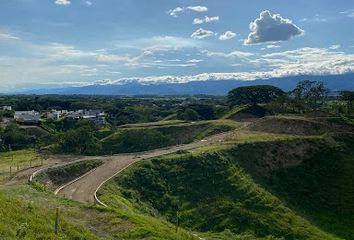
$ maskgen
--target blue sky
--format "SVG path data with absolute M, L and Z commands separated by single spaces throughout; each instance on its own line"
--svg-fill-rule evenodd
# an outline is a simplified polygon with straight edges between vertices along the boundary
M 342 74 L 354 71 L 354 2 L 346 0 L 299 0 L 295 1 L 273 0 L 262 1 L 258 0 L 188 0 L 182 1 L 164 0 L 12 0 L 0 0 L 0 93 L 22 89 L 86 85 L 96 84 L 119 83 L 130 79 L 146 82 L 183 82 L 195 80 L 226 79 L 252 80 L 259 78 L 277 77 L 301 74 Z

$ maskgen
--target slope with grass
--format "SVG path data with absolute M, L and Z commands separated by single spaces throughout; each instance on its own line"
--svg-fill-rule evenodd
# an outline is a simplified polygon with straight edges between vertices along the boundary
M 112 180 L 99 192 L 100 198 L 112 206 L 121 207 L 132 205 L 144 213 L 158 217 L 163 217 L 174 223 L 179 222 L 183 227 L 199 231 L 221 233 L 226 231 L 230 234 L 242 234 L 249 232 L 257 237 L 267 237 L 271 236 L 286 239 L 350 239 L 354 237 L 352 230 L 354 193 L 353 188 L 354 163 L 352 150 L 354 146 L 350 136 L 337 138 L 305 137 L 232 145 L 218 149 L 205 150 L 198 153 L 158 158 L 138 164 Z M 335 158 L 335 163 L 330 161 Z
M 138 127 L 122 129 L 119 130 L 113 134 L 101 140 L 102 146 L 102 153 L 107 154 L 128 153 L 145 151 L 174 145 L 190 143 L 194 140 L 202 139 L 209 136 L 229 131 L 234 129 L 239 125 L 225 120 L 223 121 L 213 121 L 189 123 L 162 126 L 146 127 Z
M 45 239 L 84 239 L 88 240 L 105 239 L 141 239 L 172 240 L 176 239 L 181 240 L 197 240 L 198 238 L 191 232 L 181 229 L 176 233 L 175 228 L 173 225 L 163 220 L 140 214 L 130 208 L 123 209 L 105 208 L 83 205 L 79 203 L 56 197 L 52 194 L 37 191 L 28 186 L 22 186 L 12 187 L 0 187 L 0 239 L 28 239 L 32 240 Z M 55 236 L 54 232 L 55 216 L 56 207 L 60 207 L 59 230 L 59 235 Z
M 308 118 L 296 116 L 273 116 L 271 117 L 266 117 L 257 122 L 252 125 L 249 129 L 255 131 L 282 134 L 310 135 L 319 135 L 331 132 L 337 133 L 340 132 L 354 132 L 354 127 L 347 124 L 343 118 L 337 117 L 339 118 Z
M 54 166 L 44 171 L 39 174 L 34 178 L 35 184 L 39 183 L 44 185 L 46 190 L 53 191 L 59 187 L 85 174 L 103 164 L 103 162 L 99 160 L 85 160 L 81 161 L 72 163 L 59 167 Z

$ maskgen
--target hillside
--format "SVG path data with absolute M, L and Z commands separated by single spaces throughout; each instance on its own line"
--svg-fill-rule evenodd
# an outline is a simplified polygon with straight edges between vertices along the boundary
M 347 137 L 309 138 L 300 138 L 240 144 L 180 156 L 176 155 L 140 163 L 113 180 L 100 193 L 102 198 L 112 206 L 124 207 L 127 203 L 121 200 L 125 198 L 142 212 L 153 216 L 166 218 L 173 223 L 179 222 L 183 227 L 204 232 L 219 232 L 230 231 L 235 234 L 250 232 L 259 237 L 272 236 L 287 239 L 352 239 L 354 235 L 353 228 L 354 195 L 353 186 L 354 162 L 353 155 L 354 143 L 351 136 Z
M 193 240 L 197 239 L 192 233 L 181 229 L 177 234 L 173 226 L 165 221 L 157 219 L 137 213 L 131 209 L 117 209 L 113 208 L 107 209 L 86 205 L 56 197 L 52 194 L 43 192 L 39 192 L 29 186 L 21 185 L 23 186 L 7 187 L 2 186 L 0 189 L 0 214 L 1 218 L 0 227 L 0 239 L 28 239 L 32 240 L 45 239 L 63 239 L 67 240 L 78 239 L 95 240 L 102 239 L 157 239 L 162 240 L 166 239 Z M 56 207 L 60 207 L 60 221 L 59 236 L 54 234 L 55 213 Z
M 124 126 L 124 128 L 118 130 L 112 134 L 106 137 L 101 140 L 103 154 L 139 152 L 159 148 L 175 145 L 189 143 L 195 140 L 201 140 L 206 137 L 212 135 L 233 130 L 240 125 L 235 122 L 225 120 L 223 121 L 210 121 L 190 123 L 185 123 L 160 126 L 153 126 L 147 127 L 138 125 L 134 127 L 130 127 Z

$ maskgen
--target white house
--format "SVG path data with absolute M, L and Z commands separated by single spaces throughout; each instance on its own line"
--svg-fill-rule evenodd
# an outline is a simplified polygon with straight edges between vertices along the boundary
M 14 115 L 14 119 L 18 122 L 23 123 L 39 123 L 40 119 L 40 113 L 33 110 L 31 111 L 16 111 Z
M 6 111 L 12 111 L 12 107 L 10 106 L 3 106 L 1 107 L 0 108 L 1 110 Z
M 59 120 L 61 116 L 61 112 L 54 109 L 47 113 L 47 119 L 57 121 L 55 120 Z
M 68 111 L 67 118 L 72 119 L 80 119 L 81 115 L 79 112 L 74 111 L 70 111 L 69 113 Z

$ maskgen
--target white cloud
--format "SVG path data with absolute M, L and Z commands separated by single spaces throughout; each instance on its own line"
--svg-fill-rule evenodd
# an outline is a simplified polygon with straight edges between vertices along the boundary
M 208 10 L 209 9 L 205 6 L 188 6 L 186 9 L 198 12 L 207 12 Z
M 308 18 L 304 18 L 300 19 L 300 22 L 312 22 L 321 23 L 328 22 L 328 19 L 322 17 L 318 14 L 316 14 L 315 17 Z
M 20 38 L 10 34 L 6 33 L 0 33 L 0 41 L 1 39 L 10 40 L 20 40 Z
M 348 54 L 322 48 L 302 48 L 294 50 L 267 54 L 261 56 L 263 57 L 254 61 L 261 66 L 267 65 L 275 69 L 273 71 L 276 76 L 297 75 L 304 75 L 308 74 L 313 75 L 338 74 L 342 74 L 350 72 L 354 72 L 354 54 Z
M 232 39 L 232 38 L 236 37 L 236 33 L 235 33 L 231 31 L 226 31 L 224 34 L 220 35 L 219 40 L 225 41 L 226 40 Z
M 88 6 L 92 6 L 93 4 L 93 2 L 91 1 L 85 1 L 85 4 Z
M 253 53 L 240 51 L 234 51 L 229 53 L 219 52 L 214 52 L 207 50 L 202 50 L 201 52 L 205 55 L 209 57 L 215 57 L 232 58 L 246 58 L 254 55 Z
M 215 72 L 208 73 L 208 72 L 195 75 L 175 76 L 170 75 L 158 76 L 138 77 L 124 78 L 115 80 L 114 82 L 119 82 L 128 80 L 153 83 L 160 82 L 169 82 L 180 83 L 192 81 L 223 80 L 251 80 L 300 75 L 330 75 L 350 73 L 354 73 L 354 54 L 348 54 L 341 52 L 328 51 L 328 49 L 316 48 L 301 48 L 295 50 L 268 54 L 264 54 L 259 58 L 253 59 L 249 59 L 249 64 L 259 65 L 262 68 L 271 68 L 267 71 L 234 72 L 215 73 Z M 236 53 L 232 54 L 224 54 L 209 52 L 209 56 L 228 56 L 237 55 Z M 234 66 L 240 66 L 237 62 Z
M 293 24 L 291 20 L 284 18 L 278 14 L 271 15 L 271 13 L 267 10 L 260 13 L 260 17 L 255 20 L 255 21 L 250 23 L 250 28 L 251 32 L 248 37 L 245 41 L 245 44 L 255 44 L 259 43 L 270 42 L 285 41 L 291 39 L 292 37 L 299 36 L 304 34 L 304 30 Z
M 56 0 L 55 3 L 55 4 L 60 5 L 64 5 L 64 6 L 72 4 L 71 3 L 71 1 L 69 0 Z
M 184 8 L 178 7 L 177 8 L 169 10 L 168 13 L 170 16 L 177 17 L 179 13 L 183 12 L 184 10 Z
M 214 32 L 209 30 L 206 30 L 202 28 L 197 29 L 194 33 L 192 33 L 191 37 L 195 39 L 201 39 L 209 37 L 214 35 Z
M 211 17 L 206 16 L 202 19 L 200 18 L 196 18 L 193 20 L 193 24 L 196 25 L 206 23 L 212 22 L 219 21 L 219 16 L 215 16 Z
M 268 49 L 281 48 L 279 47 L 281 46 L 277 45 L 269 44 L 271 45 L 267 45 L 266 48 Z
M 343 11 L 340 13 L 348 17 L 354 18 L 354 9 L 348 9 L 350 10 Z
M 191 59 L 186 61 L 188 62 L 186 63 L 199 63 L 204 61 L 200 59 Z
M 333 45 L 328 48 L 331 50 L 335 50 L 340 48 L 342 46 L 340 45 Z
M 191 48 L 197 47 L 201 45 L 200 41 L 187 38 L 171 36 L 157 36 L 155 37 L 139 40 L 136 44 L 138 48 L 142 47 L 142 50 L 147 54 L 153 54 L 156 52 L 171 51 L 175 51 L 180 49 Z
M 203 12 L 207 12 L 208 10 L 208 8 L 204 6 L 189 6 L 185 7 L 177 7 L 173 9 L 171 9 L 167 12 L 170 16 L 174 17 L 178 17 L 179 14 L 184 12 L 187 11 Z

